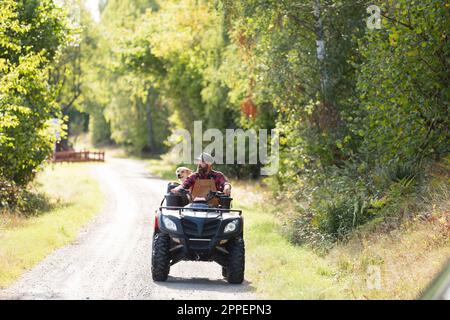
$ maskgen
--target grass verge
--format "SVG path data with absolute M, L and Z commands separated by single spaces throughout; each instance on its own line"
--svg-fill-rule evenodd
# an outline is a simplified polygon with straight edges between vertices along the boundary
M 431 204 L 429 210 L 409 220 L 404 221 L 401 226 L 388 232 L 377 230 L 370 230 L 364 229 L 358 230 L 348 242 L 336 245 L 327 255 L 328 260 L 338 267 L 341 282 L 345 283 L 347 294 L 353 298 L 364 299 L 415 299 L 420 297 L 434 277 L 441 269 L 450 257 L 450 201 L 448 197 Z
M 246 242 L 246 278 L 256 289 L 256 294 L 262 298 L 269 299 L 333 299 L 346 298 L 343 286 L 337 280 L 337 270 L 332 264 L 309 248 L 296 246 L 291 243 L 283 236 L 281 220 L 277 218 L 279 215 L 271 204 L 271 196 L 263 190 L 248 183 L 234 184 L 234 192 L 236 199 L 234 206 L 244 209 L 245 238 Z
M 399 228 L 387 232 L 383 230 L 373 230 L 366 226 L 356 231 L 349 241 L 336 244 L 329 252 L 319 253 L 306 246 L 294 245 L 283 236 L 282 215 L 272 204 L 272 195 L 263 188 L 249 182 L 234 184 L 235 206 L 244 209 L 247 262 L 246 275 L 262 298 L 275 299 L 415 299 L 420 297 L 428 285 L 450 257 L 450 201 L 447 192 L 434 195 L 427 211 L 413 219 L 405 221 Z
M 156 159 L 148 159 L 144 160 L 147 164 L 147 168 L 151 173 L 152 174 L 163 179 L 171 181 L 176 181 L 177 179 L 175 175 L 175 171 L 177 167 L 177 166 L 163 160 L 159 158 L 154 158 Z
M 89 175 L 89 164 L 59 164 L 50 166 L 38 175 L 32 187 L 35 192 L 44 194 L 50 203 L 30 217 L 4 212 L 0 214 L 0 288 L 8 286 L 22 274 L 33 266 L 54 250 L 73 241 L 81 228 L 97 213 L 101 210 L 104 202 L 104 197 L 97 182 Z

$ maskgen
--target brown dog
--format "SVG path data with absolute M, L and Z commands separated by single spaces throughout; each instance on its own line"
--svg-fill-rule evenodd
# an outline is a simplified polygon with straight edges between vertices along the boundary
M 187 177 L 193 173 L 194 172 L 190 169 L 186 167 L 178 167 L 175 172 L 177 177 L 181 182 L 182 184 L 186 179 Z

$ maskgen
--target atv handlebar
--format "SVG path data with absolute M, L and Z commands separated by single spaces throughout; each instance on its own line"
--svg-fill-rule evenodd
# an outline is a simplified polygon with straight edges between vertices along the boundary
M 189 190 L 182 188 L 181 188 L 174 193 L 177 194 L 175 193 L 183 194 L 188 194 L 189 192 Z
M 185 207 L 163 206 L 160 206 L 158 211 L 162 211 L 162 209 L 171 210 L 178 210 L 180 214 L 184 211 L 210 212 L 216 212 L 221 214 L 224 212 L 228 213 L 230 212 L 234 212 L 239 213 L 240 217 L 242 214 L 242 210 L 235 209 L 217 208 L 213 207 L 209 208 L 205 208 Z
M 206 201 L 210 201 L 212 199 L 216 197 L 220 198 L 221 197 L 230 197 L 223 192 L 221 191 L 211 191 L 207 194 L 206 199 Z M 186 195 L 190 193 L 190 191 L 186 189 L 182 188 L 178 190 L 177 190 L 175 194 L 177 193 L 179 194 Z
M 220 191 L 210 191 L 206 197 L 206 200 L 209 201 L 212 199 L 216 197 L 219 198 L 225 197 L 227 198 L 231 198 L 230 196 L 225 194 L 224 192 Z

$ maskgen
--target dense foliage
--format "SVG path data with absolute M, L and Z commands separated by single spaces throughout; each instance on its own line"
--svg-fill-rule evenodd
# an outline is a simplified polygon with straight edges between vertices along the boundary
M 58 57 L 59 50 L 67 43 L 69 36 L 69 30 L 66 24 L 63 11 L 50 0 L 34 1 L 23 1 L 3 0 L 0 7 L 0 179 L 7 179 L 23 185 L 32 179 L 36 169 L 51 153 L 55 135 L 49 124 L 50 118 L 57 118 L 59 114 L 59 108 L 56 102 L 54 87 L 49 85 L 48 74 L 51 65 Z
M 135 152 L 161 153 L 167 151 L 174 129 L 183 128 L 192 132 L 194 120 L 203 120 L 203 129 L 216 128 L 222 131 L 228 128 L 276 129 L 281 135 L 280 170 L 271 182 L 277 194 L 291 204 L 296 212 L 288 217 L 292 239 L 298 243 L 342 239 L 358 226 L 374 219 L 382 219 L 396 211 L 394 207 L 426 177 L 423 168 L 431 161 L 438 161 L 449 153 L 448 85 L 449 81 L 449 4 L 438 0 L 380 0 L 375 3 L 381 10 L 381 24 L 379 30 L 367 27 L 367 8 L 374 3 L 365 0 L 252 0 L 242 1 L 220 0 L 112 0 L 100 2 L 101 21 L 96 24 L 82 7 L 78 46 L 66 48 L 51 74 L 54 80 L 58 72 L 73 75 L 61 85 L 56 101 L 45 79 L 46 69 L 67 37 L 64 25 L 51 1 L 8 1 L 2 2 L 0 30 L 1 113 L 0 128 L 1 174 L 20 183 L 28 181 L 34 169 L 48 153 L 51 140 L 44 134 L 46 120 L 57 115 L 60 107 L 69 118 L 69 128 L 85 130 L 88 126 L 94 143 L 113 141 Z M 235 165 L 220 167 L 234 177 L 258 177 L 258 166 Z M 23 3 L 40 3 L 39 9 L 32 10 Z M 31 23 L 37 15 L 45 17 L 42 24 Z
M 380 1 L 382 25 L 380 30 L 371 30 L 366 27 L 366 9 L 370 3 L 363 1 L 267 1 L 226 2 L 227 8 L 235 27 L 231 29 L 237 36 L 237 42 L 251 48 L 253 64 L 257 66 L 256 90 L 273 104 L 279 114 L 277 125 L 284 133 L 282 161 L 283 166 L 278 176 L 280 192 L 295 204 L 299 213 L 291 220 L 294 239 L 299 242 L 321 240 L 328 235 L 331 239 L 342 238 L 357 226 L 389 212 L 389 205 L 394 204 L 419 180 L 425 162 L 430 159 L 439 159 L 449 152 L 448 115 L 448 24 L 449 7 L 440 1 L 399 1 Z M 324 50 L 321 56 L 316 50 L 316 41 L 324 41 Z

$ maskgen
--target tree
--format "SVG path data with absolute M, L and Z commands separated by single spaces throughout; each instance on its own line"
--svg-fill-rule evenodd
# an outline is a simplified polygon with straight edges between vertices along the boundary
M 4 0 L 0 6 L 0 159 L 0 176 L 24 185 L 32 179 L 37 168 L 50 155 L 55 139 L 55 135 L 49 123 L 50 118 L 59 118 L 60 110 L 56 102 L 54 88 L 48 85 L 48 73 L 51 68 L 51 64 L 58 59 L 60 48 L 67 44 L 70 34 L 63 11 L 48 0 L 22 1 Z
M 449 63 L 448 15 L 450 9 L 440 1 L 429 0 L 423 1 L 383 1 L 382 11 L 383 23 L 382 29 L 369 32 L 361 41 L 361 49 L 364 59 L 358 75 L 358 91 L 361 102 L 353 122 L 353 132 L 363 135 L 362 152 L 370 154 L 370 161 L 373 166 L 384 166 L 391 161 L 416 162 L 431 158 L 438 159 L 449 153 L 449 131 L 448 106 L 449 96 L 448 85 L 450 78 L 448 73 Z M 361 124 L 354 124 L 360 118 L 365 118 Z

